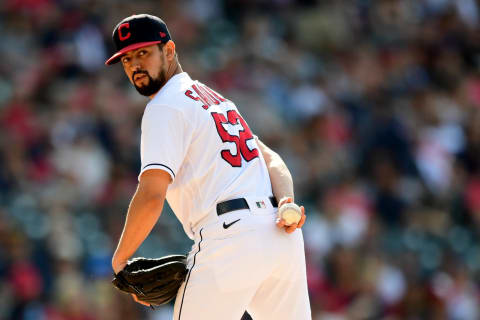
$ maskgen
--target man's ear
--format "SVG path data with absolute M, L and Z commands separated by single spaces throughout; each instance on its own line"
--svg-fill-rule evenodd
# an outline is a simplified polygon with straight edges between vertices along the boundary
M 175 43 L 171 40 L 169 40 L 165 45 L 163 48 L 165 54 L 167 58 L 167 60 L 171 61 L 174 59 L 176 51 L 175 48 Z

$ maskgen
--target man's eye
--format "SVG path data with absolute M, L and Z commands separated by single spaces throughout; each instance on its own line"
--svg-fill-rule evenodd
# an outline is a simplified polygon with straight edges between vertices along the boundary
M 122 59 L 122 63 L 126 63 L 130 61 L 130 60 L 131 59 L 126 57 Z
M 147 52 L 144 50 L 143 50 L 139 52 L 139 56 L 145 55 Z

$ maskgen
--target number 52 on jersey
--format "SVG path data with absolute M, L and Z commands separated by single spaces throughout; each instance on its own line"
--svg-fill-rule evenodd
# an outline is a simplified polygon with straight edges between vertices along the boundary
M 228 110 L 225 117 L 224 113 L 215 112 L 211 112 L 218 133 L 223 143 L 234 143 L 237 152 L 232 153 L 230 149 L 223 149 L 220 156 L 233 167 L 241 167 L 242 162 L 242 158 L 247 162 L 259 157 L 259 152 L 257 148 L 250 149 L 247 144 L 249 140 L 253 139 L 253 135 L 245 120 L 240 116 L 236 110 Z M 203 109 L 207 110 L 213 105 L 228 101 L 219 94 L 205 85 L 200 84 L 196 84 L 191 87 L 192 90 L 186 90 L 185 95 L 193 100 L 201 102 Z

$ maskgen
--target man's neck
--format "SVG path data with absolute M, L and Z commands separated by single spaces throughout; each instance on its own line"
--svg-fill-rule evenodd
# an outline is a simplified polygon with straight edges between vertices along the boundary
M 178 61 L 175 61 L 175 63 L 172 63 L 169 67 L 167 71 L 167 81 L 165 82 L 165 86 L 167 84 L 170 79 L 174 76 L 183 72 L 181 66 Z M 163 87 L 163 85 L 157 92 L 150 96 L 148 97 L 151 99 L 153 99 L 156 95 Z

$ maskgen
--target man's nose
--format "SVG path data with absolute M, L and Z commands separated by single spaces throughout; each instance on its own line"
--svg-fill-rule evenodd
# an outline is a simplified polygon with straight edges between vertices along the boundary
M 134 59 L 136 58 L 132 59 L 131 66 L 132 72 L 136 71 L 141 70 L 141 64 L 139 59 Z

